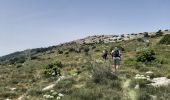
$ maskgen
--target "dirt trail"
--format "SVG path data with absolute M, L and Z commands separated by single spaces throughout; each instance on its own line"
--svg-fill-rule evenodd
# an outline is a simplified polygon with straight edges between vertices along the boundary
M 131 100 L 136 100 L 136 95 L 137 95 L 135 90 L 134 90 L 129 87 L 130 85 L 131 80 L 129 79 L 127 79 L 123 84 L 123 89 L 125 93 L 125 97 L 127 97 L 123 99 L 125 99 L 128 100 L 126 99 Z

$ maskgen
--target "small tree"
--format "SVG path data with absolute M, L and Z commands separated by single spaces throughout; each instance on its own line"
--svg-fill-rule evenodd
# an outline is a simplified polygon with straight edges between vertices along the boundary
M 90 49 L 87 47 L 85 47 L 84 50 L 85 53 L 88 53 Z
M 159 43 L 162 44 L 170 45 L 170 34 L 166 34 L 160 41 Z
M 163 34 L 162 30 L 158 30 L 160 31 L 156 32 L 156 36 L 162 36 L 164 33 Z
M 63 54 L 63 51 L 58 49 L 58 54 Z
M 148 32 L 144 32 L 144 37 L 149 37 L 149 36 Z
M 55 75 L 60 76 L 61 75 L 60 71 L 60 67 L 61 68 L 64 66 L 60 63 L 62 62 L 55 61 L 57 62 L 49 64 L 46 66 L 45 67 L 44 73 L 46 76 L 50 76 L 54 75 L 57 76 Z
M 145 49 L 143 50 L 138 52 L 137 57 L 137 61 L 140 62 L 150 62 L 156 59 L 155 54 L 155 52 L 151 49 Z

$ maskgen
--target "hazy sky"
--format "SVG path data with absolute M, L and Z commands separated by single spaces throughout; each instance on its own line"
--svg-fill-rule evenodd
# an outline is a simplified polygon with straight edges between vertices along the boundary
M 0 0 L 0 56 L 16 51 L 31 48 L 40 47 L 44 47 L 52 45 L 56 45 L 64 42 L 73 40 L 87 36 L 97 34 L 119 34 L 136 32 L 155 31 L 162 29 L 170 29 L 170 0 Z

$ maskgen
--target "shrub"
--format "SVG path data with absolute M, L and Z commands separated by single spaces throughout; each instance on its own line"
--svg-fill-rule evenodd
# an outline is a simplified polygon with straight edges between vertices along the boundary
M 140 62 L 150 62 L 156 59 L 154 50 L 150 49 L 146 49 L 144 50 L 143 50 L 139 52 L 138 51 L 137 57 L 137 61 Z
M 125 37 L 123 33 L 121 36 L 122 38 Z
M 100 52 L 100 50 L 98 49 L 96 49 L 95 52 Z
M 139 42 L 143 42 L 145 41 L 141 38 L 138 38 L 137 41 Z
M 9 64 L 24 63 L 26 61 L 26 57 L 22 56 L 20 57 L 16 57 L 9 60 Z
M 50 76 L 55 75 L 60 76 L 61 75 L 60 70 L 60 68 L 64 65 L 60 64 L 62 63 L 60 62 L 57 61 L 57 62 L 49 64 L 46 66 L 45 65 L 45 69 L 44 73 L 46 76 Z
M 144 37 L 149 37 L 149 36 L 148 32 L 144 32 Z
M 84 52 L 87 53 L 89 52 L 89 48 L 87 46 L 85 49 L 84 47 Z
M 151 100 L 151 96 L 145 91 L 141 93 L 140 93 L 137 99 L 138 100 Z
M 81 52 L 81 48 L 76 48 L 75 51 L 76 53 L 80 53 Z
M 160 42 L 158 43 L 163 44 L 169 45 L 170 43 L 170 34 L 166 34 L 160 41 Z
M 69 48 L 69 52 L 74 52 L 76 50 L 73 48 Z
M 100 90 L 94 89 L 83 88 L 79 89 L 75 90 L 76 91 L 72 94 L 71 98 L 73 98 L 73 100 L 100 100 L 103 96 L 103 92 Z
M 28 90 L 28 95 L 35 96 L 39 96 L 43 94 L 41 90 L 36 90 L 38 89 L 30 88 L 32 89 Z
M 96 47 L 97 46 L 92 46 L 92 49 L 95 49 Z
M 59 90 L 57 91 L 65 94 L 70 94 L 72 91 L 72 87 L 75 82 L 72 78 L 68 78 L 70 79 L 66 79 L 59 82 L 55 87 L 55 89 Z
M 159 30 L 158 33 L 157 31 L 155 36 L 162 36 L 163 34 L 162 30 Z
M 36 56 L 31 56 L 31 60 L 34 60 L 39 58 Z
M 70 53 L 68 52 L 67 50 L 65 53 L 66 55 Z
M 119 80 L 114 80 L 111 84 L 111 88 L 114 89 L 122 90 L 121 83 Z
M 58 49 L 58 54 L 63 54 L 63 51 Z
M 111 68 L 110 68 L 107 66 L 102 66 L 98 64 L 97 65 L 93 65 L 92 68 L 92 78 L 95 83 L 100 83 L 105 81 L 103 80 L 109 79 L 113 79 L 111 80 L 117 79 L 117 76 L 112 73 Z

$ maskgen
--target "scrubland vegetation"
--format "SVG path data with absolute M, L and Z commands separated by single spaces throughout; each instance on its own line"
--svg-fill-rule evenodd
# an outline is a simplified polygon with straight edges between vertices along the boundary
M 153 38 L 146 32 L 144 33 L 144 37 L 136 39 L 129 40 L 113 43 L 103 43 L 103 42 L 88 44 L 78 44 L 74 42 L 59 45 L 47 48 L 41 48 L 29 50 L 26 50 L 22 52 L 17 52 L 0 58 L 0 81 L 0 99 L 4 100 L 8 98 L 13 100 L 20 98 L 24 100 L 64 100 L 170 100 L 170 85 L 165 85 L 156 87 L 148 84 L 150 84 L 153 78 L 161 77 L 165 77 L 170 78 L 170 38 L 170 31 L 163 31 L 159 30 Z M 110 55 L 108 57 L 106 62 L 103 61 L 101 57 L 101 53 L 104 48 L 109 52 L 116 46 L 120 49 L 122 53 L 121 62 L 121 66 L 115 73 L 111 70 L 113 62 Z M 42 91 L 42 89 L 49 85 L 56 83 L 54 87 L 46 91 Z M 56 82 L 60 77 L 60 76 L 66 76 L 57 83 Z M 152 73 L 145 73 L 150 71 Z M 124 38 L 124 35 L 120 36 Z

